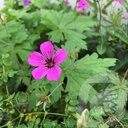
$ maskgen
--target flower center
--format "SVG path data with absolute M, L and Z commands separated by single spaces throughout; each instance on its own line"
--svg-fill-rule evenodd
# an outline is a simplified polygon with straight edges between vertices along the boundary
M 46 62 L 46 67 L 50 68 L 54 66 L 54 61 L 51 57 L 51 59 L 47 59 Z

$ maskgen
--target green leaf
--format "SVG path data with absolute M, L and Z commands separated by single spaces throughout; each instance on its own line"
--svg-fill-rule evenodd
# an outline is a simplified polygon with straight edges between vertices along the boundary
M 122 67 L 128 63 L 127 55 L 123 60 L 117 62 L 117 63 L 114 69 L 115 71 L 119 71 L 119 69 L 124 68 Z
M 106 46 L 102 44 L 101 44 L 96 47 L 97 51 L 100 55 L 104 54 L 106 50 Z
M 93 54 L 89 56 L 90 55 L 87 55 L 78 61 L 77 62 L 77 69 L 82 70 L 84 70 L 86 73 L 91 72 L 94 74 L 97 73 L 106 73 L 104 72 L 109 71 L 108 68 L 109 67 L 114 66 L 116 61 L 116 59 L 106 58 L 103 59 L 99 58 L 98 57 L 96 53 L 93 53 Z
M 10 36 L 12 43 L 13 41 L 13 45 L 21 43 L 25 40 L 27 39 L 27 35 L 24 25 L 19 22 L 13 21 L 14 20 L 7 22 L 7 30 L 9 34 L 9 38 Z
M 28 57 L 31 52 L 30 52 L 32 48 L 31 44 L 27 42 L 25 42 L 21 44 L 15 46 L 15 50 L 16 52 L 19 56 L 23 62 L 26 61 L 27 61 Z
M 48 119 L 44 119 L 46 120 L 43 120 L 43 123 L 42 121 L 44 128 L 52 128 L 52 122 Z
M 7 53 L 3 54 L 2 55 L 2 59 L 4 60 L 9 58 L 11 56 Z
M 0 35 L 0 39 L 6 39 L 7 37 L 7 35 L 5 27 L 1 24 L 0 23 L 0 28 L 1 34 Z
M 4 96 L 0 95 L 0 101 L 4 98 L 2 97 Z
M 57 42 L 64 41 L 64 37 L 60 30 L 55 30 L 46 34 L 51 38 L 49 39 L 53 42 Z
M 77 51 L 81 49 L 87 49 L 86 42 L 83 40 L 86 38 L 86 34 L 82 33 L 84 32 L 90 30 L 88 31 L 93 31 L 90 27 L 94 26 L 96 23 L 94 19 L 92 21 L 92 18 L 87 16 L 77 16 L 71 11 L 67 13 L 65 13 L 62 11 L 55 11 L 51 10 L 51 11 L 42 10 L 42 14 L 41 12 L 43 18 L 42 23 L 50 29 L 51 31 L 47 33 L 47 34 L 52 42 L 58 42 L 66 40 L 72 44 L 77 50 Z
M 128 36 L 126 34 L 125 35 L 123 31 L 121 31 L 117 30 L 119 31 L 107 28 L 107 31 L 114 36 L 118 38 L 125 43 L 128 44 Z
M 63 91 L 63 87 L 61 83 L 63 83 L 61 81 L 63 81 L 63 76 L 61 76 L 61 79 L 60 77 L 59 81 L 55 82 L 53 81 L 49 83 L 50 84 L 45 86 L 46 93 L 47 91 L 51 92 L 56 88 L 55 92 L 51 94 L 53 95 L 50 96 L 50 100 L 52 104 L 58 101 L 59 99 L 60 97 L 61 99 L 61 92 Z M 58 88 L 55 87 L 59 86 L 58 87 Z
M 60 97 L 61 99 L 61 92 L 63 89 L 63 87 L 61 86 L 58 88 L 57 89 L 55 92 L 55 93 L 52 94 L 50 98 L 50 99 L 52 102 L 53 103 L 57 102 L 59 99 Z M 55 87 L 54 85 L 54 88 L 52 87 L 53 90 Z
M 31 93 L 29 98 L 30 98 L 28 107 L 28 111 L 31 111 L 35 106 L 36 108 L 37 99 L 36 94 L 41 94 L 41 91 L 37 88 Z
M 29 34 L 27 40 L 28 41 L 24 43 L 28 43 L 33 44 L 34 42 L 35 41 L 39 39 L 40 39 L 40 35 L 38 34 L 27 33 Z
M 127 98 L 127 94 L 125 90 L 120 89 L 119 91 L 118 102 L 118 111 L 122 111 L 123 110 L 125 105 L 126 105 Z
M 37 81 L 35 80 L 33 80 L 31 85 L 27 87 L 29 88 L 26 90 L 31 91 L 34 89 L 39 88 L 39 86 L 42 86 L 42 83 L 45 84 L 44 82 L 45 81 L 41 79 Z
M 25 13 L 23 17 L 22 17 L 24 21 L 24 23 L 27 29 L 33 33 L 31 34 L 35 33 L 35 27 L 38 31 L 38 28 L 40 24 L 39 24 L 41 19 L 41 15 L 40 15 L 39 11 L 35 11 L 33 12 Z M 30 9 L 31 9 L 31 8 L 30 7 Z M 34 17 L 34 18 L 33 19 L 33 17 Z M 31 21 L 31 22 L 30 23 L 30 21 Z M 30 36 L 31 36 L 31 35 L 30 34 Z
M 62 45 L 62 48 L 63 48 L 68 51 L 68 54 L 72 53 L 79 52 L 80 49 L 87 49 L 86 42 L 82 40 L 77 41 L 80 43 L 74 42 L 74 40 L 71 39 L 70 41 L 67 41 L 65 42 L 65 45 Z M 78 39 L 75 39 L 78 40 Z M 77 37 L 76 37 L 77 38 Z
M 68 72 L 66 76 L 67 76 L 68 80 L 67 79 L 67 84 L 66 91 L 69 91 L 69 95 L 72 96 L 80 94 L 79 93 L 79 89 L 80 91 L 81 86 L 85 80 L 84 78 L 85 74 L 86 73 L 81 72 L 78 70 L 73 70 L 72 72 Z M 87 74 L 86 75 L 87 77 Z M 76 78 L 78 79 L 75 79 Z
M 35 124 L 39 125 L 41 121 L 40 117 L 39 119 L 38 117 L 35 122 Z
M 104 113 L 103 108 L 102 107 L 99 107 L 95 108 L 90 111 L 92 117 L 93 115 L 94 119 L 98 120 L 99 121 L 103 120 L 102 116 Z
M 88 123 L 89 128 L 97 128 L 98 124 L 98 122 L 92 119 L 90 119 L 89 118 Z
M 81 100 L 85 103 L 89 102 L 92 103 L 97 103 L 97 96 L 96 98 L 97 91 L 89 84 L 85 82 L 84 82 L 81 87 L 80 89 L 79 96 Z
M 27 126 L 33 128 L 34 126 L 34 121 L 28 121 L 27 124 Z
M 2 78 L 5 83 L 9 80 L 8 79 L 7 74 L 3 74 L 1 78 Z
M 13 126 L 9 126 L 6 128 L 15 128 Z
M 124 5 L 124 8 L 125 6 L 127 11 L 128 7 L 128 1 L 126 0 L 122 0 L 122 1 Z
M 48 7 L 46 6 L 50 4 L 51 3 L 47 0 L 45 0 L 42 2 L 39 0 L 31 0 L 32 3 L 35 7 L 40 8 L 45 8 L 45 6 Z
M 70 105 L 74 106 L 78 104 L 78 103 L 77 99 L 71 99 L 69 102 Z
M 22 80 L 23 84 L 25 84 L 27 86 L 31 85 L 30 84 L 30 78 L 25 76 L 25 78 L 24 76 Z
M 100 128 L 108 128 L 110 127 L 106 124 L 101 124 L 97 127 Z
M 20 124 L 22 125 L 18 125 L 17 128 L 26 128 L 28 127 L 24 124 Z
M 17 71 L 9 70 L 8 72 L 8 76 L 11 77 L 13 77 L 15 73 L 16 75 Z
M 67 84 L 66 91 L 69 91 L 70 92 L 69 95 L 78 95 L 81 87 L 82 87 L 83 84 L 87 79 L 88 78 L 93 75 L 102 74 L 103 72 L 103 74 L 109 71 L 108 67 L 116 65 L 115 64 L 116 59 L 111 59 L 107 58 L 103 59 L 98 58 L 97 54 L 95 53 L 91 55 L 89 55 L 91 56 L 87 55 L 81 59 L 76 61 L 77 62 L 74 62 L 71 60 L 67 58 L 65 62 L 62 64 L 64 71 L 65 75 L 67 78 Z
M 16 10 L 12 10 L 11 15 L 15 17 L 17 20 L 25 16 L 26 13 L 27 15 L 26 11 L 29 9 L 27 8 L 22 8 L 24 9 Z M 22 4 L 23 6 L 23 1 Z M 19 14 L 20 14 L 20 15 L 19 16 Z
M 126 125 L 127 127 L 128 117 L 128 111 L 126 109 L 124 117 L 120 120 L 123 122 L 124 126 Z
M 68 108 L 68 111 L 72 112 L 76 112 L 77 108 L 74 106 L 68 106 L 67 110 Z
M 66 27 L 69 29 L 74 29 L 84 32 L 82 31 L 89 30 L 91 29 L 88 27 L 91 27 L 95 25 L 96 23 L 95 19 L 91 18 L 93 17 L 87 16 L 83 16 L 82 15 L 78 16 L 75 20 L 75 22 L 70 22 Z
M 3 113 L 2 108 L 0 108 L 0 124 L 1 122 L 2 121 L 4 116 Z M 0 104 L 0 106 L 1 106 L 1 105 Z
M 119 85 L 121 82 L 119 76 L 116 74 L 112 73 L 108 75 L 110 76 L 109 77 L 112 83 L 116 85 Z
M 24 93 L 17 93 L 16 97 L 18 98 L 16 98 L 18 103 L 23 103 L 27 101 L 28 99 L 27 95 Z
M 73 118 L 67 118 L 65 122 L 68 128 L 72 128 L 75 127 L 76 122 L 75 121 Z

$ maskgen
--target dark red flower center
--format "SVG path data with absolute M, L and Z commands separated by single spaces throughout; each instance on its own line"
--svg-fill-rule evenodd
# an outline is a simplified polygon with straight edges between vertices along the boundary
M 54 59 L 52 57 L 51 59 L 47 59 L 46 62 L 45 66 L 49 68 L 52 68 L 53 67 L 55 63 L 54 64 Z

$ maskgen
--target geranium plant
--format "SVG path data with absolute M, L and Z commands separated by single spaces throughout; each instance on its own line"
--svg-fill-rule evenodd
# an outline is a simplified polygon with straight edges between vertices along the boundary
M 120 127 L 125 128 L 128 124 L 128 105 L 127 101 L 128 85 L 128 71 L 127 67 L 128 63 L 128 32 L 127 11 L 128 9 L 126 0 L 109 0 L 102 4 L 102 1 L 98 0 L 79 0 L 75 2 L 75 7 L 72 7 L 71 0 L 58 0 L 54 3 L 49 0 L 4 0 L 4 7 L 0 12 L 0 60 L 0 127 L 3 128 L 66 128 L 116 128 Z M 121 9 L 107 10 L 116 5 L 121 6 Z

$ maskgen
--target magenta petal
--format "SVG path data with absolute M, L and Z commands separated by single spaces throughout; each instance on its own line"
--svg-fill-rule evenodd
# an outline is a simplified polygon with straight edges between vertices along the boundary
M 126 18 L 128 18 L 128 13 L 127 13 L 123 16 Z
M 120 0 L 115 0 L 113 1 L 120 3 L 118 4 L 122 4 L 122 1 Z
M 67 5 L 70 4 L 69 0 L 65 0 L 65 2 Z
M 57 51 L 54 57 L 54 62 L 55 64 L 59 64 L 63 62 L 66 58 L 68 54 L 66 50 L 62 49 L 61 49 L 57 50 Z
M 41 54 L 37 52 L 33 52 L 29 55 L 28 59 L 28 63 L 33 66 L 40 66 L 44 64 L 45 62 L 45 60 L 43 58 L 42 54 Z
M 89 6 L 89 3 L 85 0 L 81 0 L 78 2 L 77 3 L 76 9 L 78 10 L 83 9 Z
M 54 48 L 51 42 L 49 41 L 47 41 L 45 42 L 40 45 L 40 49 L 42 53 L 45 57 L 46 58 L 51 59 L 53 57 L 54 53 Z
M 37 67 L 39 68 L 35 68 L 32 72 L 32 76 L 35 77 L 33 78 L 37 80 L 42 78 L 45 77 L 48 71 L 48 68 L 46 67 Z
M 24 0 L 24 6 L 28 6 L 30 2 L 30 0 Z
M 47 78 L 48 80 L 52 80 L 57 81 L 59 78 L 61 74 L 62 70 L 59 66 L 55 66 L 50 69 L 49 70 L 47 74 Z

